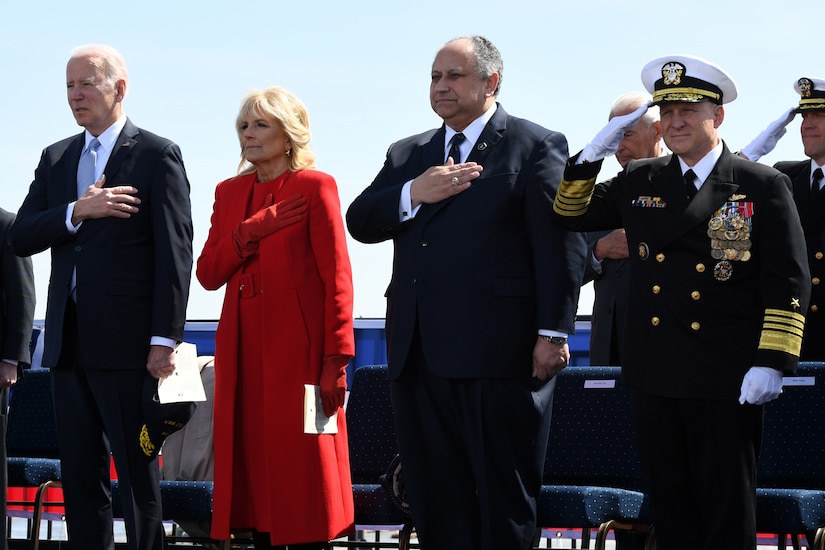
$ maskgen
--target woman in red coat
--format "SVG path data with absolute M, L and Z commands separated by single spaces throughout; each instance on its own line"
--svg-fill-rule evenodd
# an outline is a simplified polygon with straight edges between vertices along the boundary
M 354 516 L 344 406 L 346 367 L 354 352 L 351 270 L 336 184 L 331 176 L 315 170 L 306 108 L 295 96 L 280 87 L 272 87 L 245 98 L 236 122 L 241 148 L 240 175 L 217 184 L 210 232 L 197 264 L 197 278 L 206 289 L 215 290 L 226 284 L 225 298 L 216 335 L 214 416 L 215 479 L 214 484 L 212 538 L 227 539 L 231 530 L 253 530 L 256 548 L 321 549 L 327 541 L 354 531 Z M 320 395 L 327 418 L 337 412 L 337 433 L 304 433 L 304 396 L 306 384 L 320 387 Z

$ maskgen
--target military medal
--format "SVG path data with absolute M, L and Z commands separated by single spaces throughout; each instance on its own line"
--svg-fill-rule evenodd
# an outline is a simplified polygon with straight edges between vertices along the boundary
M 724 260 L 717 263 L 714 267 L 714 279 L 721 281 L 727 281 L 731 277 L 733 269 L 731 262 L 726 260 Z
M 710 239 L 711 257 L 717 260 L 722 260 L 714 267 L 714 277 L 721 282 L 729 279 L 732 273 L 732 261 L 749 261 L 751 257 L 752 242 L 750 239 L 752 227 L 753 203 L 728 200 L 710 217 L 707 234 Z

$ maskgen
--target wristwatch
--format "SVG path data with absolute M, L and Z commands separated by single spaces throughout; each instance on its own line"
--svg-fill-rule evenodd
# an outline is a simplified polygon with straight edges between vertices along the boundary
M 568 338 L 565 336 L 553 336 L 539 335 L 540 337 L 548 342 L 557 346 L 562 346 L 567 343 Z

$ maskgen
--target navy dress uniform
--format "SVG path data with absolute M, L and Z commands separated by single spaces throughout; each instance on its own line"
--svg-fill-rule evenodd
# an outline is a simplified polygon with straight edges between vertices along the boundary
M 792 182 L 794 199 L 803 228 L 808 257 L 808 263 L 811 274 L 811 296 L 806 316 L 805 335 L 803 339 L 800 359 L 806 361 L 825 361 L 825 338 L 821 338 L 825 331 L 825 191 L 821 187 L 823 183 L 821 172 L 825 159 L 809 159 L 801 161 L 785 161 L 776 163 L 774 167 L 788 176 Z M 793 87 L 800 95 L 800 102 L 795 111 L 804 117 L 806 113 L 818 113 L 817 116 L 825 116 L 825 79 L 800 78 Z
M 683 175 L 686 163 L 678 154 L 630 162 L 614 180 L 595 184 L 601 161 L 577 163 L 579 154 L 569 160 L 554 205 L 554 222 L 570 230 L 589 231 L 625 227 L 631 261 L 630 300 L 624 344 L 623 379 L 632 391 L 635 428 L 641 463 L 650 489 L 659 548 L 676 549 L 755 549 L 755 473 L 762 426 L 762 406 L 740 403 L 753 367 L 770 367 L 774 380 L 796 371 L 810 286 L 801 227 L 786 176 L 775 169 L 748 161 L 730 152 L 716 134 L 716 123 L 708 130 L 707 153 L 692 168 L 708 170 L 697 193 L 690 199 Z M 725 112 L 717 107 L 734 99 L 738 92 L 732 79 L 719 67 L 693 56 L 668 56 L 647 64 L 641 78 L 661 110 L 664 139 L 669 148 L 679 154 L 678 132 L 669 132 L 677 116 L 688 117 L 708 107 L 719 124 Z

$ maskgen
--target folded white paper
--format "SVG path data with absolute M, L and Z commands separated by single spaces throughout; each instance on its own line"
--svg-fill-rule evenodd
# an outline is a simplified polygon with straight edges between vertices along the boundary
M 316 386 L 308 384 L 305 387 L 304 412 L 304 433 L 311 434 L 333 434 L 337 433 L 337 422 L 338 412 L 334 413 L 332 417 L 327 417 L 324 412 L 320 392 L 320 386 Z
M 158 381 L 158 397 L 161 404 L 169 403 L 207 401 L 198 365 L 196 345 L 190 343 L 182 342 L 175 348 L 175 370 L 173 374 Z

